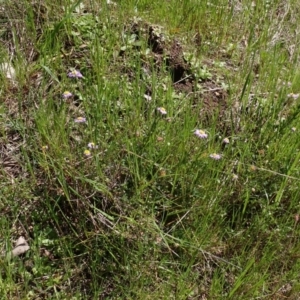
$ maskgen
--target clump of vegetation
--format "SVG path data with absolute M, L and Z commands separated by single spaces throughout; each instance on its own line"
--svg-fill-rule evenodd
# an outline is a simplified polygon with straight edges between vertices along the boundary
M 3 299 L 255 299 L 297 299 L 300 290 L 297 253 L 298 249 L 299 217 L 299 71 L 298 31 L 300 22 L 296 0 L 289 3 L 276 2 L 220 1 L 216 4 L 203 1 L 83 1 L 13 1 L 1 3 L 0 121 L 1 179 L 0 207 L 1 221 L 0 294 Z

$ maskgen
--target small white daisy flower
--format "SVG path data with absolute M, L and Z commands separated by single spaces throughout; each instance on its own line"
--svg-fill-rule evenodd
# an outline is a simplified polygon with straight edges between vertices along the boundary
M 99 146 L 94 144 L 96 143 L 91 142 L 89 143 L 87 144 L 89 145 L 87 145 L 89 149 L 97 149 L 98 147 Z

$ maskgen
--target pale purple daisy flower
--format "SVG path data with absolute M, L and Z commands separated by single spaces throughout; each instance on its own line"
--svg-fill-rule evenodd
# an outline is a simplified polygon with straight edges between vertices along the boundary
M 69 72 L 68 75 L 69 78 L 83 78 L 83 76 L 80 71 L 76 70 L 73 70 Z
M 294 98 L 292 99 L 297 100 L 299 98 L 300 94 L 299 93 L 297 94 L 291 93 L 287 95 L 289 98 Z
M 157 110 L 161 115 L 166 115 L 167 113 L 166 109 L 163 107 L 158 107 Z
M 92 142 L 89 142 L 91 143 L 87 143 L 89 144 L 87 145 L 89 149 L 97 149 L 98 147 L 99 146 L 94 144 L 96 143 Z
M 221 154 L 213 153 L 209 155 L 209 157 L 215 160 L 219 160 L 223 157 L 222 156 Z
M 224 138 L 223 141 L 224 144 L 229 144 L 230 143 L 229 138 Z
M 194 132 L 194 134 L 198 137 L 202 139 L 206 139 L 208 136 L 208 134 L 203 130 L 196 129 Z
M 84 117 L 78 117 L 73 121 L 76 123 L 86 123 L 86 118 Z
M 65 91 L 62 95 L 63 98 L 66 99 L 67 99 L 73 96 L 73 94 L 71 92 L 67 91 Z

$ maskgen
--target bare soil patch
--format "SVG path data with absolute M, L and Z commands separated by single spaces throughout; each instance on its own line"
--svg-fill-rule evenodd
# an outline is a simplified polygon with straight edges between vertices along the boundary
M 184 94 L 186 98 L 190 98 L 195 108 L 201 106 L 199 113 L 199 118 L 209 120 L 213 115 L 218 114 L 219 118 L 220 128 L 224 127 L 224 119 L 225 113 L 228 109 L 227 98 L 228 100 L 228 92 L 217 81 L 217 74 L 212 74 L 212 78 L 196 78 L 192 65 L 185 59 L 184 52 L 185 45 L 175 38 L 170 38 L 164 31 L 162 27 L 148 23 L 144 21 L 134 21 L 133 23 L 125 27 L 124 31 L 136 36 L 135 40 L 137 45 L 130 50 L 138 51 L 142 50 L 138 43 L 143 40 L 145 40 L 150 50 L 150 57 L 154 63 L 156 74 L 163 76 L 164 72 L 168 72 L 171 78 L 175 92 Z M 148 74 L 152 74 L 149 59 L 144 61 L 142 67 Z M 133 68 L 124 68 L 123 70 L 132 80 L 135 75 Z M 212 62 L 208 60 L 202 63 L 210 69 L 213 70 Z M 152 96 L 152 91 L 149 85 L 146 94 Z M 125 52 L 120 50 L 120 55 L 126 60 Z

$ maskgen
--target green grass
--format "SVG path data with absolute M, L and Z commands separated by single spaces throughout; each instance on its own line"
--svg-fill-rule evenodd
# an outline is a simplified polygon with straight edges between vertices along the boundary
M 249 1 L 168 1 L 116 1 L 112 4 L 105 1 L 45 1 L 31 3 L 16 0 L 1 3 L 0 141 L 0 229 L 0 295 L 3 299 L 298 299 L 300 293 L 299 276 L 299 182 L 300 178 L 299 101 L 296 96 L 300 92 L 298 36 L 300 20 L 297 1 L 256 1 L 256 7 Z M 20 236 L 25 236 L 31 250 L 8 261 L 5 256 Z M 68 78 L 71 69 L 80 70 L 84 77 L 79 79 Z M 9 61 L 15 70 L 15 78 L 7 79 L 7 65 Z M 196 129 L 203 129 L 209 136 L 201 140 L 194 133 Z M 97 145 L 87 157 L 84 152 L 91 141 Z M 68 90 L 74 95 L 68 100 L 61 96 Z M 86 117 L 87 123 L 75 123 L 77 117 Z M 159 114 L 158 107 L 165 107 L 167 115 Z M 219 161 L 209 156 L 214 153 L 222 155 Z M 229 145 L 223 142 L 224 138 L 229 138 Z

